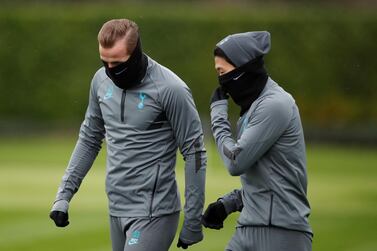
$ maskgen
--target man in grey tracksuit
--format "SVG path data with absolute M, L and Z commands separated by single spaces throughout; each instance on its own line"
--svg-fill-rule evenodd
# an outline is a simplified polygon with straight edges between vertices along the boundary
M 156 62 L 142 52 L 137 24 L 124 18 L 105 23 L 98 35 L 100 55 L 105 65 L 95 73 L 91 83 L 88 108 L 80 129 L 79 138 L 59 188 L 50 216 L 59 227 L 68 225 L 68 205 L 94 161 L 101 147 L 102 140 L 106 137 L 107 149 L 106 188 L 109 203 L 111 238 L 114 251 L 164 251 L 169 249 L 177 229 L 181 204 L 175 176 L 176 153 L 178 146 L 185 161 L 185 194 L 184 221 L 177 246 L 185 248 L 202 240 L 201 218 L 204 200 L 206 157 L 200 120 L 190 91 L 186 84 L 171 71 Z
M 247 32 L 238 34 L 230 35 L 217 44 L 215 51 L 215 67 L 219 75 L 220 87 L 216 89 L 212 97 L 211 106 L 211 119 L 212 131 L 221 157 L 229 172 L 233 176 L 240 176 L 242 188 L 234 191 L 224 196 L 217 201 L 209 205 L 203 217 L 203 224 L 207 227 L 218 229 L 222 228 L 224 219 L 232 212 L 241 211 L 237 224 L 236 232 L 225 250 L 234 251 L 274 251 L 278 250 L 301 251 L 311 251 L 312 232 L 308 219 L 310 212 L 310 207 L 307 198 L 307 178 L 304 136 L 298 108 L 293 98 L 268 76 L 264 66 L 263 57 L 270 49 L 270 34 L 266 32 Z M 228 117 L 228 94 L 240 108 L 241 112 L 237 125 L 237 136 L 233 138 Z

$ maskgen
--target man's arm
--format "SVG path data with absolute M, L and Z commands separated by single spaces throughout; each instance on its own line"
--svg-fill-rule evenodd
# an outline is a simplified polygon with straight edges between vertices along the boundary
M 188 245 L 196 243 L 203 239 L 201 219 L 204 203 L 205 189 L 206 153 L 203 140 L 203 134 L 200 119 L 197 111 L 189 87 L 180 82 L 176 85 L 172 86 L 164 92 L 163 101 L 167 116 L 172 127 L 181 153 L 185 161 L 185 190 L 184 223 L 180 235 L 180 241 Z
M 242 191 L 241 189 L 236 189 L 231 192 L 227 194 L 220 198 L 219 197 L 219 201 L 223 204 L 227 215 L 228 215 L 234 212 L 240 212 L 243 208 L 242 193 L 241 195 Z
M 281 100 L 270 98 L 262 101 L 258 104 L 250 119 L 243 124 L 243 133 L 237 141 L 234 140 L 231 133 L 230 124 L 228 120 L 228 101 L 224 99 L 211 103 L 211 121 L 212 131 L 220 154 L 230 174 L 236 176 L 243 174 L 249 168 L 272 146 L 281 135 L 287 127 L 292 116 L 292 107 L 290 103 L 285 100 Z
M 57 226 L 62 226 L 68 225 L 68 211 L 69 203 L 73 196 L 78 190 L 82 181 L 91 167 L 101 147 L 102 142 L 105 133 L 104 124 L 96 93 L 96 82 L 93 78 L 89 98 L 89 103 L 86 111 L 85 118 L 80 129 L 79 137 L 64 175 L 58 190 L 50 216 L 55 222 Z

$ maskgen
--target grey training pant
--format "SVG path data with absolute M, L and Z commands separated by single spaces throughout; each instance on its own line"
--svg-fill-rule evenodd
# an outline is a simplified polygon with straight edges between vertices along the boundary
M 252 226 L 246 227 L 237 227 L 235 233 L 227 246 L 226 251 L 312 251 L 312 235 L 309 233 L 284 229 L 280 228 L 272 227 L 250 227 Z
M 127 218 L 110 216 L 110 228 L 113 251 L 168 251 L 177 230 L 179 219 L 179 212 L 161 217 L 145 218 Z

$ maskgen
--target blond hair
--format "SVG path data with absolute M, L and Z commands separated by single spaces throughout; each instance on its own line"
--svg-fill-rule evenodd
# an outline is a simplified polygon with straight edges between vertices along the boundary
M 114 19 L 108 21 L 104 23 L 98 34 L 98 41 L 100 45 L 104 48 L 110 48 L 114 45 L 116 41 L 125 38 L 127 52 L 130 54 L 132 53 L 136 46 L 139 38 L 139 29 L 136 23 L 130 20 L 126 19 Z

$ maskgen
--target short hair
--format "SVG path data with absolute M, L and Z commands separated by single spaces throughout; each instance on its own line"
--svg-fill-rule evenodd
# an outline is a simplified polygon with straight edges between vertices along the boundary
M 110 48 L 114 46 L 115 42 L 121 39 L 126 38 L 126 45 L 127 51 L 130 55 L 136 47 L 139 37 L 139 30 L 138 25 L 134 22 L 130 20 L 126 19 L 114 19 L 108 21 L 104 23 L 98 34 L 98 41 L 100 45 L 104 48 Z
M 235 65 L 225 53 L 220 47 L 215 47 L 214 52 L 214 56 L 217 56 L 222 58 L 226 60 L 227 62 L 236 67 Z

